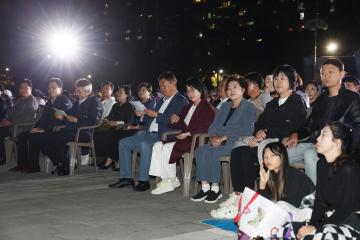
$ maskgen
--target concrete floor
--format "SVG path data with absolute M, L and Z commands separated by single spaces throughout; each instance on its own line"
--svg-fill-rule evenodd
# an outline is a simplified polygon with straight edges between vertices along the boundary
M 142 193 L 133 192 L 129 189 L 111 189 L 106 186 L 117 180 L 117 173 L 109 170 L 95 173 L 93 168 L 86 168 L 72 177 L 59 177 L 41 173 L 31 174 L 9 173 L 4 166 L 0 166 L 0 240 L 106 240 L 133 239 L 140 240 L 144 239 L 181 240 L 189 239 L 206 240 L 224 240 L 237 239 L 236 235 L 204 225 L 198 222 L 209 217 L 210 210 L 218 206 L 216 204 L 196 203 L 183 196 L 181 187 L 173 192 L 157 196 L 151 195 L 150 191 Z

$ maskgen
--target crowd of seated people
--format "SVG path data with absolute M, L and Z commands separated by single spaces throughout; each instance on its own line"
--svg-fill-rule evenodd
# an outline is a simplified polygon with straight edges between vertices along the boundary
M 41 116 L 33 127 L 25 126 L 17 128 L 16 141 L 18 154 L 17 165 L 9 171 L 28 173 L 40 171 L 39 162 L 40 151 L 49 158 L 56 167 L 57 175 L 62 176 L 69 174 L 69 157 L 67 153 L 67 143 L 74 140 L 78 127 L 100 125 L 94 132 L 94 139 L 97 155 L 105 158 L 99 168 L 104 169 L 112 168 L 119 171 L 119 178 L 109 188 L 120 188 L 131 187 L 134 191 L 143 192 L 150 189 L 150 176 L 158 177 L 161 181 L 150 191 L 155 195 L 173 191 L 181 185 L 176 169 L 176 164 L 185 152 L 189 152 L 194 135 L 200 133 L 208 136 L 208 141 L 201 145 L 196 141 L 195 157 L 195 179 L 202 187 L 190 200 L 197 202 L 216 203 L 223 195 L 220 189 L 221 171 L 220 158 L 230 157 L 230 172 L 233 189 L 228 199 L 210 213 L 213 217 L 230 218 L 236 216 L 238 202 L 245 187 L 258 190 L 261 195 L 285 207 L 289 205 L 297 211 L 303 198 L 316 190 L 315 199 L 310 225 L 294 228 L 299 238 L 325 234 L 328 224 L 339 226 L 347 224 L 360 232 L 358 194 L 360 170 L 356 160 L 360 150 L 360 111 L 359 80 L 350 76 L 345 77 L 344 65 L 339 59 L 329 58 L 322 63 L 320 68 L 321 84 L 310 80 L 303 86 L 302 79 L 293 66 L 284 64 L 277 66 L 272 73 L 264 78 L 258 72 L 251 72 L 242 76 L 235 74 L 224 77 L 217 90 L 217 100 L 214 90 L 209 96 L 202 81 L 193 77 L 186 81 L 186 97 L 178 91 L 176 76 L 170 72 L 163 72 L 158 77 L 160 92 L 153 96 L 151 84 L 144 82 L 137 85 L 137 98 L 132 97 L 130 87 L 122 85 L 117 88 L 113 98 L 114 84 L 106 81 L 101 88 L 101 97 L 92 94 L 92 83 L 87 79 L 81 79 L 75 82 L 76 100 L 72 102 L 62 94 L 62 80 L 53 78 L 48 81 L 48 97 Z M 15 124 L 36 121 L 40 102 L 32 95 L 32 82 L 26 79 L 19 84 L 19 97 L 15 100 L 13 108 L 4 93 L 4 89 L 0 84 L 0 115 L 1 119 L 0 138 L 1 161 L 5 159 L 4 142 L 7 136 L 11 136 Z M 139 153 L 138 164 L 138 176 L 134 175 L 132 156 L 134 152 Z M 80 131 L 80 141 L 90 141 L 91 130 Z M 163 134 L 175 130 L 179 131 L 165 140 L 161 139 Z M 304 172 L 292 166 L 298 162 L 304 162 Z M 353 235 L 358 236 L 359 232 L 353 231 Z M 330 217 L 327 211 L 334 211 Z

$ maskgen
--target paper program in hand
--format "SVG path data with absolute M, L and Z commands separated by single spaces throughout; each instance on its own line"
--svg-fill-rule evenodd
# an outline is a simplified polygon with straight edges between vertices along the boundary
M 136 111 L 145 112 L 143 111 L 147 108 L 139 101 L 130 101 L 130 103 L 134 106 Z
M 53 108 L 57 114 L 59 114 L 63 116 L 67 116 L 67 115 L 64 111 L 59 109 Z

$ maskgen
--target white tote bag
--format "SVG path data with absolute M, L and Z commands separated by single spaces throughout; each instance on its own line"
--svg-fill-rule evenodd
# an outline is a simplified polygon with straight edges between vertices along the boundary
M 273 202 L 263 197 L 254 191 L 246 187 L 241 198 L 240 209 L 239 213 L 240 217 L 238 223 L 240 231 L 245 233 L 251 237 L 255 237 L 259 236 L 265 238 L 269 238 L 275 235 L 283 224 L 289 220 L 289 213 L 277 205 Z

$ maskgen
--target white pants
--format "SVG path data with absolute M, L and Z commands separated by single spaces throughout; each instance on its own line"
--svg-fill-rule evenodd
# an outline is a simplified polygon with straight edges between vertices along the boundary
M 150 166 L 149 175 L 160 177 L 162 179 L 175 178 L 176 176 L 176 163 L 170 164 L 169 163 L 170 158 L 172 150 L 175 144 L 175 142 L 171 142 L 164 144 L 160 141 L 158 141 L 153 145 L 153 149 L 152 154 Z

